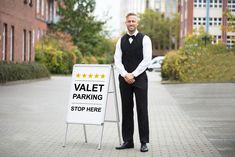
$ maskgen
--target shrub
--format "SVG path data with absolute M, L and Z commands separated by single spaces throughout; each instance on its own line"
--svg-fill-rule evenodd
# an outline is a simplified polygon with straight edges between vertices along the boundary
M 219 52 L 212 49 L 208 49 L 204 48 L 206 49 L 201 49 L 201 52 L 193 54 L 187 55 L 184 54 L 180 52 L 171 52 L 167 54 L 162 66 L 162 75 L 163 79 L 168 80 L 175 80 L 185 82 L 211 82 L 220 81 L 218 82 L 225 81 L 234 81 L 235 79 L 235 54 L 234 52 L 220 53 Z
M 179 78 L 179 72 L 181 59 L 180 61 L 180 56 L 176 51 L 172 51 L 170 52 L 166 54 L 168 55 L 166 55 L 164 60 L 162 64 L 162 68 L 161 73 L 162 71 L 161 76 L 162 74 L 163 79 L 170 80 L 178 80 Z
M 50 77 L 50 74 L 46 67 L 44 65 L 36 63 L 28 64 L 10 64 L 0 63 L 0 83 L 5 83 L 9 81 L 26 80 L 39 78 L 48 77 L 46 78 Z
M 199 30 L 199 34 L 190 35 L 186 37 L 184 45 L 179 51 L 175 52 L 171 52 L 167 54 L 162 66 L 162 71 L 161 71 L 163 79 L 168 80 L 173 80 L 185 82 L 213 82 L 217 81 L 221 82 L 226 81 L 235 81 L 235 53 L 234 49 L 230 49 L 226 47 L 226 45 L 221 42 L 217 44 L 212 44 L 209 40 L 213 38 L 208 34 L 201 28 Z M 207 45 L 205 42 L 205 37 L 208 37 Z
M 71 36 L 65 33 L 59 32 L 52 32 L 45 36 L 44 40 L 38 43 L 37 44 L 35 50 L 35 60 L 43 64 L 48 68 L 51 73 L 56 74 L 69 74 L 72 72 L 72 68 L 75 63 L 81 63 L 83 62 L 83 58 L 81 53 L 77 47 L 73 45 L 72 41 Z

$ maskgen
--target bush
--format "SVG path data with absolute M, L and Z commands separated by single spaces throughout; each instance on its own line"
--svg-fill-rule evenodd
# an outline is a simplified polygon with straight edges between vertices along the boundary
M 45 65 L 51 73 L 56 74 L 71 74 L 73 65 L 76 63 L 81 63 L 83 62 L 83 58 L 81 53 L 77 47 L 73 45 L 72 41 L 71 36 L 65 33 L 59 32 L 52 32 L 45 36 L 44 40 L 38 43 L 37 44 L 35 50 L 35 60 Z
M 162 64 L 162 68 L 161 72 L 162 72 L 161 74 L 163 78 L 163 79 L 170 80 L 178 80 L 179 78 L 179 73 L 181 58 L 180 60 L 180 56 L 176 51 L 172 51 L 168 53 L 166 54 L 168 55 L 166 55 L 164 60 Z
M 184 82 L 213 82 L 220 81 L 218 82 L 229 81 L 234 81 L 235 79 L 235 52 L 226 52 L 226 53 L 222 51 L 220 52 L 213 49 L 209 49 L 203 48 L 200 52 L 192 54 L 185 55 L 184 53 L 178 52 L 171 52 L 167 54 L 162 66 L 162 71 L 161 71 L 163 79 L 166 80 L 174 80 Z
M 41 78 L 47 77 L 48 79 L 50 76 L 50 74 L 46 67 L 44 65 L 36 63 L 28 64 L 10 64 L 0 63 L 0 83 L 5 83 L 9 81 L 25 80 Z
M 179 51 L 175 52 L 171 52 L 167 54 L 162 66 L 162 71 L 161 71 L 163 79 L 168 80 L 174 80 L 184 82 L 215 82 L 220 81 L 218 82 L 229 81 L 235 81 L 235 53 L 234 49 L 230 49 L 226 47 L 226 45 L 221 42 L 217 44 L 212 44 L 209 40 L 205 45 L 205 37 L 208 37 L 208 39 L 212 39 L 212 37 L 204 32 L 203 29 L 199 29 L 199 34 L 190 35 L 186 37 L 183 47 Z

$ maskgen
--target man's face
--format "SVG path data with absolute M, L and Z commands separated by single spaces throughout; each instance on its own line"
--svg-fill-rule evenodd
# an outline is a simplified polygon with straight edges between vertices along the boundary
M 138 24 L 137 17 L 132 15 L 130 17 L 129 15 L 126 19 L 126 22 L 125 23 L 127 28 L 129 32 L 130 33 L 132 33 L 130 34 L 134 33 L 137 28 Z

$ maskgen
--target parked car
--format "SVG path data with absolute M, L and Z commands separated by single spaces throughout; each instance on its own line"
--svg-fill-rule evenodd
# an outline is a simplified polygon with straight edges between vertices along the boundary
M 165 57 L 166 56 L 159 56 L 154 58 L 153 58 L 150 65 L 149 65 L 148 69 L 150 72 L 153 71 L 161 71 L 161 65 Z

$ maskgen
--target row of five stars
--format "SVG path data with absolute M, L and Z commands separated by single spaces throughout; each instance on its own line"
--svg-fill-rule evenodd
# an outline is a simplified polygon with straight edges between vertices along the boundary
M 77 78 L 99 78 L 100 75 L 100 78 L 105 78 L 105 75 L 104 74 L 98 75 L 100 74 L 84 74 L 86 73 L 82 74 L 78 73 L 76 75 Z

